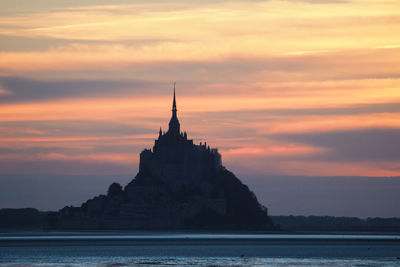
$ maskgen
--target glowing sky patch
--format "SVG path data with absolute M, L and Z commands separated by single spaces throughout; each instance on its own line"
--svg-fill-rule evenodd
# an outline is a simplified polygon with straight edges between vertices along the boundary
M 17 5 L 12 1 L 1 1 L 0 25 L 0 158 L 14 163 L 0 172 L 18 173 L 25 161 L 56 162 L 86 161 L 110 163 L 109 172 L 129 174 L 136 172 L 138 159 L 135 155 L 143 148 L 151 146 L 161 125 L 165 131 L 170 114 L 172 82 L 177 80 L 178 114 L 183 127 L 196 142 L 205 141 L 220 148 L 225 164 L 239 171 L 246 170 L 259 173 L 315 175 L 400 175 L 397 153 L 384 153 L 378 149 L 375 156 L 361 158 L 363 143 L 350 154 L 334 142 L 349 142 L 353 136 L 366 136 L 364 140 L 386 148 L 392 140 L 386 134 L 400 132 L 400 6 L 398 1 L 209 1 L 198 3 L 191 1 L 156 2 L 124 1 L 97 4 L 89 0 L 74 4 L 68 1 L 50 1 L 42 0 L 33 5 L 27 1 Z M 89 165 L 76 169 L 76 174 L 98 172 Z M 302 137 L 317 133 L 323 142 L 312 142 Z

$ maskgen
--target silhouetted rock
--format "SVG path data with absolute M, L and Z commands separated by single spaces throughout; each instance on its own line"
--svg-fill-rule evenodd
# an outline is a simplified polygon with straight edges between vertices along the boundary
M 176 101 L 174 92 L 172 115 L 167 132 L 159 131 L 159 135 L 152 149 L 145 149 L 140 154 L 139 173 L 123 190 L 120 184 L 114 183 L 110 185 L 107 195 L 101 195 L 87 201 L 79 207 L 65 207 L 58 212 L 56 223 L 52 222 L 53 228 L 64 229 L 168 229 L 197 228 L 252 229 L 270 229 L 272 225 L 267 213 L 267 209 L 260 205 L 255 195 L 235 175 L 224 168 L 221 163 L 221 157 L 217 149 L 211 148 L 205 143 L 197 145 L 187 138 L 186 132 L 180 132 L 180 125 L 177 115 Z
M 108 196 L 112 197 L 115 196 L 116 196 L 122 193 L 122 186 L 118 183 L 112 183 L 109 188 L 108 191 Z

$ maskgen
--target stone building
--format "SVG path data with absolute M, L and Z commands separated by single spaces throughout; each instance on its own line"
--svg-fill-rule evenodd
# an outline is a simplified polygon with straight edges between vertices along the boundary
M 211 148 L 205 144 L 195 145 L 192 140 L 187 138 L 187 132 L 180 132 L 180 124 L 177 115 L 176 97 L 174 88 L 173 104 L 172 109 L 172 116 L 169 123 L 169 128 L 167 132 L 163 133 L 161 127 L 157 141 L 156 139 L 152 150 L 146 149 L 141 152 L 139 170 L 148 172 L 152 175 L 159 177 L 173 188 L 177 188 L 183 185 L 189 185 L 198 184 L 209 176 L 218 171 L 222 168 L 221 161 L 221 156 L 216 148 Z

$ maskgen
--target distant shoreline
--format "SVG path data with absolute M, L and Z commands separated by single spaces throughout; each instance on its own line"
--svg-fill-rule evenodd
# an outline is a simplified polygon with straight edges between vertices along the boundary
M 344 234 L 353 234 L 357 235 L 364 234 L 383 234 L 387 235 L 400 233 L 400 218 L 372 218 L 362 219 L 354 217 L 313 216 L 270 216 L 277 230 L 246 229 L 248 230 L 229 229 L 229 225 L 225 227 L 186 228 L 180 229 L 71 229 L 59 231 L 53 231 L 45 226 L 46 216 L 52 212 L 42 212 L 32 208 L 26 208 L 24 209 L 0 209 L 0 235 L 21 233 L 25 234 L 29 233 L 33 235 L 47 233 L 51 235 L 61 233 L 70 235 L 86 233 L 95 234 L 103 234 L 108 233 L 112 234 L 125 233 L 132 233 L 143 234 L 147 232 L 158 233 L 189 233 L 246 234 L 325 234 L 333 234 L 337 235 Z

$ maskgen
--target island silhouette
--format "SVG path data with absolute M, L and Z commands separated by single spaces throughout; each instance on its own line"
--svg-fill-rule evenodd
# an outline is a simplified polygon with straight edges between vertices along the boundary
M 177 106 L 174 83 L 172 114 L 167 132 L 163 132 L 160 127 L 158 138 L 151 149 L 144 149 L 140 154 L 139 171 L 133 180 L 124 187 L 117 183 L 111 184 L 106 195 L 100 195 L 88 200 L 79 207 L 66 206 L 57 212 L 48 214 L 46 221 L 46 227 L 52 229 L 183 229 L 202 229 L 254 229 L 258 230 L 274 228 L 266 208 L 260 204 L 254 193 L 233 174 L 222 165 L 221 156 L 216 148 L 212 148 L 206 143 L 195 144 L 192 139 L 188 138 L 187 133 L 180 130 L 180 124 L 177 114 Z
M 222 165 L 221 156 L 216 148 L 212 148 L 205 143 L 195 144 L 188 136 L 186 132 L 181 132 L 177 111 L 177 106 L 174 83 L 172 114 L 167 131 L 163 132 L 161 128 L 152 149 L 144 149 L 140 154 L 139 171 L 133 180 L 124 187 L 115 182 L 110 185 L 105 195 L 100 195 L 88 200 L 78 207 L 67 206 L 58 211 L 39 211 L 34 208 L 24 208 L 16 209 L 6 208 L 0 209 L 0 231 L 27 230 L 141 230 L 171 229 L 252 230 L 267 230 L 313 232 L 400 232 L 400 218 L 368 218 L 320 216 L 269 216 L 267 209 L 259 203 L 254 193 L 233 174 Z

